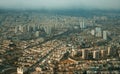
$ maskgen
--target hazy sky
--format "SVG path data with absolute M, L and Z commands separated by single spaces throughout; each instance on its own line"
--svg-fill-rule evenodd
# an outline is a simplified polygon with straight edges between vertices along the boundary
M 26 8 L 31 9 L 57 9 L 68 8 L 66 9 L 75 8 L 82 8 L 95 9 L 93 8 L 102 9 L 119 9 L 120 11 L 120 0 L 0 0 L 0 8 L 15 8 L 19 9 L 21 8 L 25 9 L 23 8 L 28 9 Z

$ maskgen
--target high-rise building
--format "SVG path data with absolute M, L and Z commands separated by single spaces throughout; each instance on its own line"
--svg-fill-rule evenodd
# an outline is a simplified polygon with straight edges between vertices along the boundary
M 20 66 L 20 68 L 17 68 L 17 74 L 23 74 L 23 70 Z
M 33 31 L 36 31 L 36 25 L 33 25 L 32 27 Z
M 95 30 L 91 30 L 91 35 L 95 35 Z
M 82 52 L 82 58 L 84 59 L 88 59 L 89 57 L 88 58 L 89 50 L 87 50 L 83 49 Z
M 107 51 L 108 49 L 108 55 L 111 55 L 113 53 L 111 47 L 108 47 Z
M 102 31 L 100 27 L 96 27 L 95 29 L 96 37 L 102 37 Z
M 107 40 L 107 31 L 103 31 L 103 39 L 106 40 Z
M 30 32 L 30 27 L 31 26 L 27 25 L 27 32 Z
M 14 29 L 15 33 L 19 32 L 18 31 L 18 27 L 16 25 Z
M 39 31 L 36 31 L 35 33 L 35 37 L 39 37 Z
M 85 24 L 84 19 L 81 23 L 80 21 L 80 28 L 83 29 L 85 28 Z
M 44 30 L 46 33 L 46 34 L 50 35 L 51 33 L 51 26 L 44 26 Z
M 76 54 L 77 52 L 73 49 L 72 48 L 71 56 L 77 55 Z
M 37 25 L 37 30 L 41 29 L 40 28 L 40 25 Z
M 23 26 L 21 25 L 20 24 L 18 28 L 19 30 L 19 31 L 23 32 Z
M 107 50 L 101 50 L 101 56 L 102 58 L 107 56 Z
M 100 54 L 99 51 L 93 51 L 93 58 L 95 59 L 99 59 L 100 58 Z

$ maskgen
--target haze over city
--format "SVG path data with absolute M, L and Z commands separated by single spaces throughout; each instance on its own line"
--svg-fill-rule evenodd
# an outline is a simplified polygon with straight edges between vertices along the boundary
M 78 8 L 87 9 L 105 9 L 109 10 L 111 9 L 120 10 L 120 0 L 10 0 L 12 1 L 8 0 L 0 0 L 0 8 L 4 8 L 17 9 L 80 9 Z

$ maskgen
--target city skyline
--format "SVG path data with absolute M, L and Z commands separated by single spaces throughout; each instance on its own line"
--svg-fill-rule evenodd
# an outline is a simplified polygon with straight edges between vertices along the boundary
M 120 18 L 120 1 L 118 0 L 105 0 L 107 1 L 101 0 L 46 0 L 10 0 L 12 1 L 6 0 L 0 0 L 0 74 L 56 74 L 120 74 Z

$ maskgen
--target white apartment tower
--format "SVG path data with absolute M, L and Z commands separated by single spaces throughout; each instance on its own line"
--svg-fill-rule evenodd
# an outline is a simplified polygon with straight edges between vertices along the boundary
M 36 31 L 35 34 L 36 37 L 39 37 L 39 31 Z
M 99 59 L 100 57 L 99 51 L 93 51 L 93 58 L 95 59 Z
M 91 30 L 91 35 L 95 35 L 95 30 Z
M 19 31 L 23 32 L 24 30 L 23 31 L 23 26 L 21 25 L 18 26 Z
M 96 37 L 102 37 L 102 31 L 100 27 L 96 27 L 95 29 Z
M 80 28 L 83 29 L 85 28 L 85 24 L 84 19 L 81 23 L 80 21 Z
M 23 74 L 23 68 L 19 67 L 17 69 L 17 74 Z
M 108 55 L 112 55 L 114 51 L 113 50 L 109 45 L 108 50 Z
M 103 39 L 106 40 L 107 40 L 107 31 L 103 31 Z

